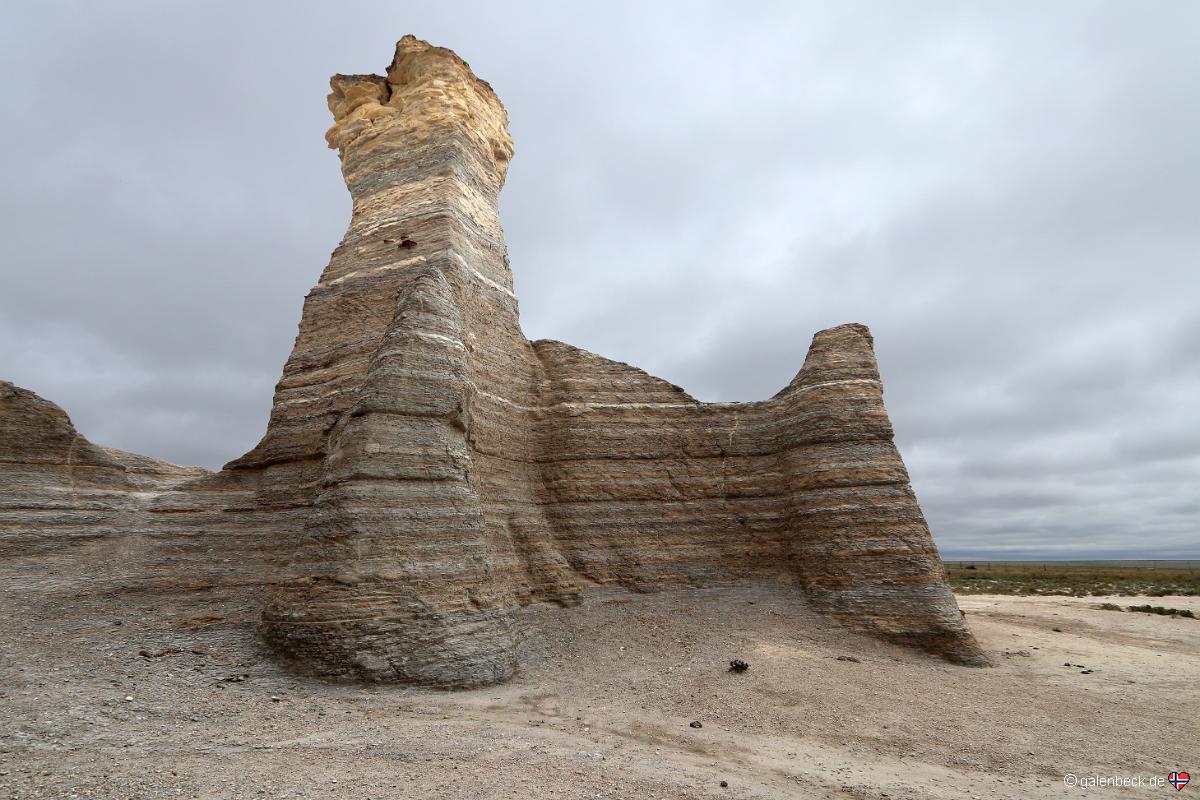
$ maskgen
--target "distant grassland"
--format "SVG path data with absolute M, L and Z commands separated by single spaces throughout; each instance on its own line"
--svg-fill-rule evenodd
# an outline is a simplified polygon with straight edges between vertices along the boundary
M 1191 562 L 1177 568 L 1162 565 L 1155 568 L 1133 566 L 1127 562 L 1113 565 L 1097 564 L 1056 564 L 1052 562 L 1004 563 L 959 561 L 945 563 L 953 590 L 960 594 L 1046 595 L 1070 596 L 1139 595 L 1158 597 L 1170 595 L 1200 596 L 1200 569 Z

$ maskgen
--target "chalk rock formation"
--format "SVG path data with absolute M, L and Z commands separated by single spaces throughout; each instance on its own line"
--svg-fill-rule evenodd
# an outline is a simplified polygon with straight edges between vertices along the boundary
M 77 435 L 60 409 L 8 384 L 0 392 L 0 541 L 61 540 L 71 533 L 135 536 L 143 543 L 143 577 L 185 571 L 211 585 L 240 586 L 263 605 L 261 636 L 294 669 L 323 677 L 464 687 L 503 681 L 513 673 L 525 631 L 521 608 L 537 601 L 568 605 L 595 587 L 642 592 L 758 581 L 797 591 L 845 624 L 967 664 L 987 663 L 960 614 L 893 439 L 868 329 L 854 323 L 819 332 L 797 377 L 772 399 L 756 403 L 705 403 L 642 371 L 554 341 L 529 342 L 522 333 L 497 207 L 512 149 L 504 106 L 454 53 L 405 36 L 386 75 L 339 75 L 332 78 L 330 146 L 337 149 L 354 205 L 349 229 L 304 305 L 295 346 L 276 389 L 267 432 L 257 446 L 214 476 L 96 447 Z
M 513 150 L 502 104 L 455 54 L 406 36 L 385 76 L 334 76 L 329 103 L 335 121 L 326 138 L 339 152 L 354 208 L 349 230 L 305 305 L 296 345 L 279 384 L 267 436 L 233 468 L 280 470 L 288 483 L 315 500 L 290 578 L 264 612 L 262 633 L 283 657 L 316 674 L 456 686 L 502 681 L 514 670 L 515 610 L 533 601 L 572 602 L 583 588 L 601 583 L 641 591 L 772 577 L 789 581 L 845 622 L 972 664 L 984 660 L 957 608 L 892 436 L 868 330 L 857 324 L 818 333 L 801 372 L 776 398 L 756 404 L 706 404 L 635 368 L 554 341 L 529 342 L 522 335 L 498 214 L 498 197 Z

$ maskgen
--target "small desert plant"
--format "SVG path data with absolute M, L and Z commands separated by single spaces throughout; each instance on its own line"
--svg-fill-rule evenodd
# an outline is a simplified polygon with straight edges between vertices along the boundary
M 1103 610 L 1118 611 L 1118 612 L 1123 611 L 1122 607 L 1117 604 L 1109 602 L 1105 602 L 1098 607 Z

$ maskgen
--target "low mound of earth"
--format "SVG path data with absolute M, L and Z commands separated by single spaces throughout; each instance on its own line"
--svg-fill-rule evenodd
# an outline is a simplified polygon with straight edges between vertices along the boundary
M 1013 798 L 1081 796 L 1062 786 L 1063 773 L 1163 775 L 1195 764 L 1195 743 L 1179 710 L 1196 709 L 1200 659 L 1200 621 L 1100 611 L 1099 602 L 1135 603 L 1133 598 L 1038 598 L 978 595 L 960 599 L 995 670 L 968 670 L 849 630 L 810 608 L 802 596 L 765 585 L 654 594 L 591 593 L 579 608 L 529 606 L 531 629 L 540 633 L 522 643 L 526 667 L 503 686 L 451 693 L 426 689 L 332 684 L 297 677 L 280 669 L 255 638 L 258 606 L 216 586 L 211 592 L 114 595 L 85 591 L 88 579 L 67 553 L 52 559 L 7 559 L 0 568 L 0 682 L 4 712 L 0 728 L 0 797 L 399 798 Z M 1200 598 L 1169 597 L 1163 604 L 1200 611 Z M 1109 790 L 1086 796 L 1145 796 L 1145 790 Z M 742 675 L 727 670 L 734 657 L 751 664 Z

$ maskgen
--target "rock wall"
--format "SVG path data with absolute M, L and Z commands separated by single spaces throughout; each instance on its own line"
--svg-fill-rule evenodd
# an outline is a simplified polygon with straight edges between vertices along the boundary
M 264 602 L 265 589 L 273 584 L 294 550 L 294 515 L 307 513 L 306 503 L 265 508 L 259 500 L 258 473 L 215 473 L 203 468 L 178 466 L 144 456 L 98 446 L 79 433 L 63 409 L 27 390 L 0 380 L 0 559 L 4 559 L 6 578 L 19 577 L 21 584 L 53 590 L 55 597 L 230 591 Z
M 452 52 L 405 36 L 385 76 L 335 76 L 331 81 L 329 146 L 338 149 L 354 208 L 348 231 L 305 302 L 296 343 L 277 386 L 267 432 L 258 446 L 214 476 L 144 467 L 154 485 L 138 494 L 110 451 L 79 444 L 61 411 L 43 413 L 45 436 L 16 447 L 22 433 L 6 421 L 0 428 L 0 460 L 9 497 L 34 496 L 48 487 L 77 499 L 81 458 L 97 483 L 103 525 L 171 542 L 174 564 L 219 580 L 278 584 L 262 615 L 261 636 L 292 668 L 318 676 L 461 687 L 503 681 L 516 669 L 523 606 L 537 602 L 572 604 L 592 586 L 643 591 L 766 580 L 800 592 L 846 624 L 968 664 L 987 663 L 959 613 L 893 438 L 868 330 L 857 324 L 818 332 L 800 374 L 774 398 L 753 404 L 699 403 L 679 388 L 633 368 L 554 341 L 527 342 L 522 332 L 498 212 L 498 198 L 513 151 L 504 109 L 491 88 Z M 60 529 L 34 520 L 22 529 L 55 539 Z M 213 571 L 215 555 L 237 554 L 237 568 Z M 90 512 L 72 506 L 64 515 L 68 529 Z
M 93 539 L 117 535 L 142 525 L 140 518 L 150 498 L 175 485 L 210 473 L 206 469 L 181 467 L 150 458 L 94 445 L 76 431 L 67 414 L 58 406 L 25 389 L 0 380 L 0 555 L 60 550 Z

